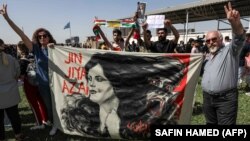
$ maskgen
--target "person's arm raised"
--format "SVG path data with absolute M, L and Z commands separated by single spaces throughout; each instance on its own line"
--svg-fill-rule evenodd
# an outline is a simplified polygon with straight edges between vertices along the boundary
M 134 32 L 136 27 L 132 27 L 132 28 L 129 33 L 125 41 L 125 48 L 127 48 L 129 43 L 129 41 Z M 138 14 L 136 11 L 135 14 L 133 18 L 133 21 L 136 23 L 137 22 Z M 136 25 L 135 24 L 135 26 L 136 26 Z
M 167 18 L 164 22 L 164 24 L 165 28 L 169 28 L 173 33 L 175 38 L 173 39 L 174 43 L 176 43 L 177 44 L 179 39 L 179 35 L 180 36 L 178 31 L 176 29 L 172 24 L 170 20 L 168 19 Z
M 125 48 L 127 48 L 129 44 L 129 41 L 135 30 L 134 26 L 129 33 L 129 34 L 126 39 L 125 42 Z
M 148 24 L 146 23 L 145 22 L 142 26 L 143 31 L 143 35 L 146 48 L 147 48 L 151 47 L 151 43 L 149 38 L 147 36 L 146 29 L 147 31 Z
M 232 6 L 230 2 L 228 2 L 228 5 L 225 5 L 224 8 L 228 21 L 231 23 L 232 30 L 234 34 L 239 35 L 243 34 L 244 33 L 244 29 L 240 20 L 240 15 L 239 11 L 236 11 L 238 10 L 232 8 Z
M 110 43 L 104 34 L 99 25 L 95 25 L 96 27 L 99 31 L 99 32 L 105 43 L 109 48 L 110 49 L 112 50 L 113 48 L 112 44 Z
M 31 52 L 33 48 L 32 42 L 24 33 L 9 17 L 7 11 L 7 5 L 3 4 L 3 7 L 0 11 L 4 18 L 8 23 L 13 30 L 20 36 L 24 43 Z

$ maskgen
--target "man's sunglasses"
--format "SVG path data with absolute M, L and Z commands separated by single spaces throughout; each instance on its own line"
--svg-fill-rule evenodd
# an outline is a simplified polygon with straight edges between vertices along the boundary
M 217 41 L 218 38 L 217 37 L 213 37 L 215 38 L 208 39 L 205 41 L 208 45 L 212 40 L 213 43 Z

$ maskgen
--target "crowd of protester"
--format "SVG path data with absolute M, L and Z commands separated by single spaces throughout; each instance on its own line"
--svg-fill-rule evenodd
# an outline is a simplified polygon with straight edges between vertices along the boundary
M 142 25 L 142 34 L 138 27 L 132 27 L 129 36 L 124 40 L 122 37 L 122 32 L 118 29 L 114 29 L 112 42 L 107 39 L 99 26 L 97 27 L 100 31 L 101 36 L 104 41 L 99 44 L 97 49 L 118 51 L 137 52 L 166 53 L 202 53 L 204 58 L 201 74 L 202 78 L 202 86 L 204 98 L 204 112 L 206 120 L 206 124 L 214 124 L 231 125 L 236 123 L 238 100 L 238 93 L 237 88 L 245 79 L 247 84 L 247 95 L 250 95 L 250 86 L 249 71 L 245 67 L 245 57 L 249 55 L 250 49 L 250 29 L 246 34 L 240 21 L 240 16 L 237 10 L 232 9 L 230 2 L 225 8 L 225 12 L 230 23 L 234 34 L 230 40 L 228 37 L 223 38 L 220 32 L 216 31 L 212 31 L 201 37 L 198 36 L 196 39 L 190 38 L 186 44 L 182 40 L 178 45 L 179 34 L 168 18 L 164 22 L 164 27 L 157 30 L 158 41 L 151 41 L 151 31 L 147 29 L 147 23 Z M 44 28 L 40 28 L 35 31 L 31 40 L 22 32 L 8 16 L 6 4 L 4 5 L 1 13 L 13 30 L 24 40 L 16 45 L 11 44 L 7 45 L 0 39 L 1 52 L 1 64 L 8 65 L 14 65 L 8 69 L 16 69 L 15 74 L 10 74 L 8 79 L 14 80 L 9 85 L 13 83 L 13 87 L 18 88 L 15 82 L 18 78 L 24 81 L 24 88 L 27 98 L 32 107 L 37 118 L 37 125 L 30 129 L 42 129 L 46 126 L 53 124 L 53 117 L 48 75 L 48 54 L 47 47 L 50 47 L 49 43 L 56 43 L 51 33 Z M 21 123 L 18 111 L 18 105 L 20 98 L 18 91 L 12 92 L 16 99 L 12 105 L 7 105 L 0 106 L 0 134 L 1 132 L 0 141 L 5 140 L 3 122 L 3 112 L 6 111 L 11 123 L 17 140 L 21 140 L 25 138 L 21 132 Z M 30 63 L 35 61 L 36 71 L 39 86 L 31 87 L 27 80 L 27 68 Z M 217 100 L 226 96 L 231 100 L 228 106 L 223 99 L 215 106 L 208 101 Z M 58 44 L 62 46 L 68 46 L 82 48 L 91 48 L 91 45 L 69 44 Z M 175 37 L 171 40 L 167 40 L 168 30 L 172 32 Z M 37 103 L 41 103 L 43 107 L 39 110 L 33 109 Z M 6 71 L 6 67 L 0 65 L 0 72 Z M 52 128 L 50 135 L 55 135 L 56 129 Z M 33 95 L 28 93 L 30 91 L 25 89 L 33 88 Z M 129 41 L 133 34 L 135 39 L 130 43 Z M 137 21 L 138 16 L 136 13 L 133 20 Z M 221 62 L 227 59 L 232 61 Z M 1 81 L 6 81 L 1 77 Z M 3 85 L 0 81 L 0 87 Z M 244 39 L 246 43 L 243 45 Z M 5 99 L 0 99 L 2 102 Z M 44 60 L 42 63 L 40 60 Z M 218 68 L 222 67 L 225 69 Z

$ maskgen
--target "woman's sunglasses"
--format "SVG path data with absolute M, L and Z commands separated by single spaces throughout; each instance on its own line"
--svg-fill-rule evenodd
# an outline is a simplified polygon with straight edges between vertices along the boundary
M 38 35 L 38 37 L 39 39 L 46 38 L 49 36 L 46 34 L 42 35 Z

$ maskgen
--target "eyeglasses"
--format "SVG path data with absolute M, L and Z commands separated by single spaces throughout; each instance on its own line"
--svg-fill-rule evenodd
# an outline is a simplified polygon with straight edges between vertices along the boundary
M 42 34 L 44 35 L 38 35 L 38 38 L 41 39 L 43 38 L 41 37 L 46 38 L 49 36 L 46 34 Z
M 212 40 L 213 43 L 217 41 L 218 38 L 217 37 L 213 37 L 215 38 L 208 39 L 205 41 L 208 45 Z

